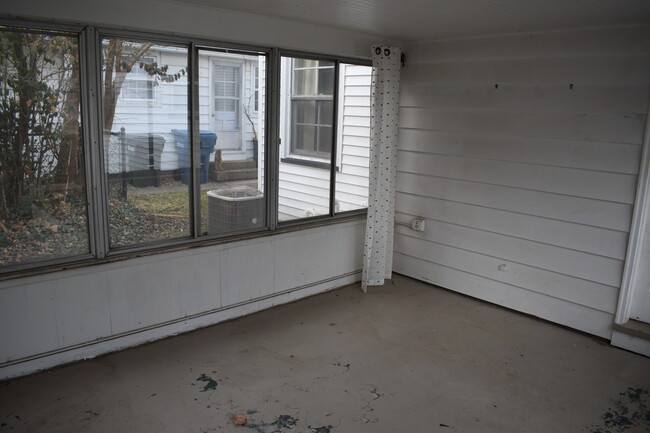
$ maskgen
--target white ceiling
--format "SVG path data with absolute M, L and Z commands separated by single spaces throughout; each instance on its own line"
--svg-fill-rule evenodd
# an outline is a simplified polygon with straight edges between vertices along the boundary
M 409 42 L 455 37 L 476 36 L 520 32 L 602 26 L 650 23 L 650 0 L 174 0 L 175 2 L 281 18 L 384 36 Z

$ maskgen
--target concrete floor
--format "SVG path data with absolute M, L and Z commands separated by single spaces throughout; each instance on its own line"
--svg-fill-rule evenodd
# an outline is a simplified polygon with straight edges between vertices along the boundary
M 355 285 L 219 325 L 122 352 L 0 384 L 0 431 L 57 432 L 246 432 L 260 433 L 467 432 L 650 432 L 650 359 L 611 347 L 601 340 L 397 275 L 393 281 L 364 295 Z M 234 426 L 232 416 L 240 411 L 249 419 L 246 426 Z

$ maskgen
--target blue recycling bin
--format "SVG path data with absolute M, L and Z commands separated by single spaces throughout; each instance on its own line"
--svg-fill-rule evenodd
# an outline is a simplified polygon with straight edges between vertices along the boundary
M 189 184 L 191 179 L 190 173 L 191 163 L 191 151 L 189 139 L 189 130 L 172 129 L 172 133 L 176 144 L 181 180 L 184 184 Z M 216 144 L 217 136 L 214 132 L 207 130 L 200 130 L 200 184 L 207 183 L 208 179 L 209 159 L 210 155 L 214 150 Z

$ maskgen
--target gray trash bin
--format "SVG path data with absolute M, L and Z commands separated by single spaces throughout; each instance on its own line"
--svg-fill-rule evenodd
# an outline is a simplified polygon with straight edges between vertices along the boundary
M 161 156 L 165 142 L 164 136 L 153 134 L 125 134 L 124 138 L 127 152 L 127 161 L 128 173 L 130 181 L 135 187 L 160 186 L 160 181 Z

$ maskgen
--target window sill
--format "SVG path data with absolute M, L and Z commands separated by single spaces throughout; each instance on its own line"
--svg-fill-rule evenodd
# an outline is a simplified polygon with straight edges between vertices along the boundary
M 330 170 L 331 165 L 329 162 L 298 158 L 296 157 L 286 157 L 280 159 L 280 163 L 287 163 L 315 168 Z M 340 167 L 336 166 L 336 172 L 340 171 Z
M 48 262 L 28 264 L 24 266 L 19 265 L 14 269 L 0 274 L 0 282 L 82 268 L 95 266 L 103 264 L 128 260 L 179 251 L 231 243 L 235 242 L 252 240 L 257 238 L 268 237 L 314 228 L 340 224 L 353 221 L 365 220 L 367 213 L 367 208 L 338 213 L 333 217 L 327 215 L 306 219 L 297 219 L 281 225 L 275 230 L 264 229 L 219 237 L 203 237 L 196 239 L 188 239 L 173 241 L 153 246 L 138 246 L 128 249 L 109 252 L 107 257 L 99 258 L 87 255 L 83 256 L 57 259 Z

